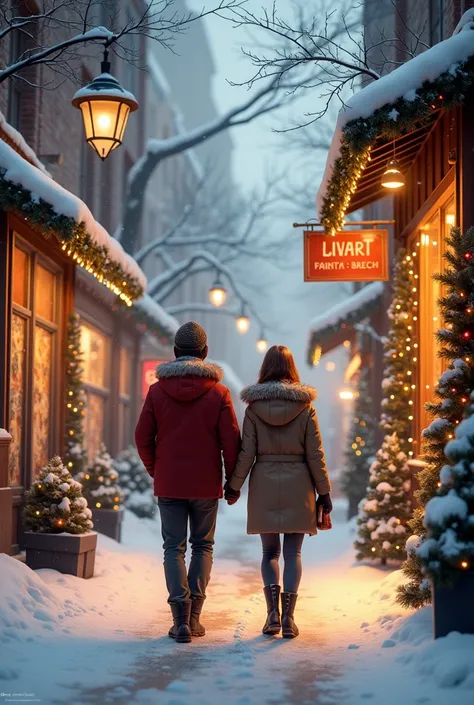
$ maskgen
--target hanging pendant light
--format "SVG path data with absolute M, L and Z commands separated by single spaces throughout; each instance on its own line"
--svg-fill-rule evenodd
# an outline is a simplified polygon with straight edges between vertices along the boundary
M 246 315 L 244 306 L 242 306 L 241 314 L 236 319 L 236 326 L 239 333 L 243 334 L 247 333 L 250 327 L 250 318 Z
M 138 103 L 133 94 L 125 90 L 110 73 L 110 63 L 108 59 L 108 52 L 105 48 L 101 69 L 101 74 L 84 87 L 78 90 L 74 96 L 72 102 L 73 106 L 81 109 L 85 128 L 86 139 L 102 160 L 106 159 L 110 152 L 121 145 L 130 112 L 138 110 Z
M 399 167 L 398 163 L 395 159 L 391 159 L 388 163 L 385 171 L 382 177 L 381 185 L 388 189 L 397 189 L 403 187 L 405 184 L 405 180 L 404 176 Z
M 268 347 L 268 341 L 265 336 L 263 329 L 262 328 L 260 335 L 260 336 L 256 343 L 256 347 L 258 352 L 263 354 L 267 351 Z
M 216 281 L 209 290 L 209 297 L 211 304 L 218 308 L 219 308 L 226 302 L 227 296 L 227 291 L 222 284 L 218 274 Z

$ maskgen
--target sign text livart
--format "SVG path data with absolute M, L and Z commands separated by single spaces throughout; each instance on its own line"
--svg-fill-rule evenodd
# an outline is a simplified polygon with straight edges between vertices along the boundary
M 365 230 L 341 231 L 332 236 L 322 232 L 312 231 L 304 231 L 304 269 L 305 281 L 385 281 L 389 280 L 388 257 L 388 230 Z

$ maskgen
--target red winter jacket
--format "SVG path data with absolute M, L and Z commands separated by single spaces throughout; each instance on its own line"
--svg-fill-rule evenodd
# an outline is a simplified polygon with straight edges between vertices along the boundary
M 160 365 L 157 370 L 158 381 L 150 387 L 135 432 L 135 440 L 138 452 L 150 476 L 154 478 L 154 495 L 169 498 L 222 498 L 222 455 L 224 462 L 226 480 L 233 474 L 240 447 L 240 434 L 229 391 L 220 381 L 224 374 L 217 365 L 196 358 L 182 357 L 174 361 Z

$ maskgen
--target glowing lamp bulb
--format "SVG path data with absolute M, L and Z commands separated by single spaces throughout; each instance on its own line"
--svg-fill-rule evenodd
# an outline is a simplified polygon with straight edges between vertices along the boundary
M 461 563 L 461 567 L 464 569 L 468 569 L 469 567 L 469 563 L 466 561 L 462 561 Z
M 240 315 L 240 316 L 236 318 L 236 326 L 239 333 L 243 334 L 247 333 L 250 327 L 250 319 L 245 315 Z
M 381 185 L 388 189 L 397 189 L 403 187 L 405 184 L 405 179 L 402 173 L 399 168 L 398 162 L 395 160 L 390 160 L 384 173 L 382 177 Z
M 268 348 L 268 341 L 264 338 L 263 337 L 258 340 L 257 341 L 256 345 L 257 351 L 261 353 L 265 353 Z
M 222 306 L 226 301 L 227 297 L 227 293 L 226 289 L 222 285 L 218 278 L 209 291 L 209 299 L 212 305 L 218 308 Z

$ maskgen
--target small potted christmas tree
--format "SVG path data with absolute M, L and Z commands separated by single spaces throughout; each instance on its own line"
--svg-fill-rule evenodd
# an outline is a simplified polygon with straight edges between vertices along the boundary
M 157 510 L 157 505 L 154 497 L 153 486 L 153 480 L 147 472 L 135 448 L 131 446 L 119 454 L 114 462 L 115 467 L 118 473 L 118 481 L 123 493 L 125 507 L 131 511 L 139 518 L 151 518 L 155 517 Z
M 407 463 L 407 456 L 401 451 L 397 433 L 385 437 L 381 448 L 377 453 L 375 461 L 371 467 L 367 497 L 361 503 L 358 521 L 359 529 L 355 544 L 357 560 L 369 559 L 380 560 L 381 564 L 386 564 L 387 559 L 403 560 L 407 534 L 406 523 L 411 515 L 411 507 L 408 498 L 408 491 L 410 487 L 410 473 Z
M 96 530 L 120 542 L 121 538 L 121 527 L 123 518 L 122 493 L 117 483 L 117 474 L 111 457 L 102 443 L 94 461 L 88 465 L 84 471 L 78 474 L 77 478 L 82 485 L 84 495 L 92 511 L 92 517 Z
M 440 486 L 436 496 L 428 501 L 425 510 L 424 523 L 427 533 L 426 540 L 416 549 L 424 575 L 431 579 L 433 587 L 434 627 L 435 638 L 447 635 L 451 631 L 474 634 L 474 607 L 473 603 L 474 589 L 474 394 L 472 394 L 467 418 L 457 426 L 454 439 L 446 445 L 444 453 L 450 464 L 443 467 L 440 476 Z
M 60 458 L 56 456 L 41 470 L 38 478 L 26 493 L 24 510 L 26 562 L 31 569 L 50 568 L 87 579 L 93 576 L 97 538 L 97 534 L 92 529 L 91 513 L 86 500 L 82 495 L 82 485 L 74 480 Z

